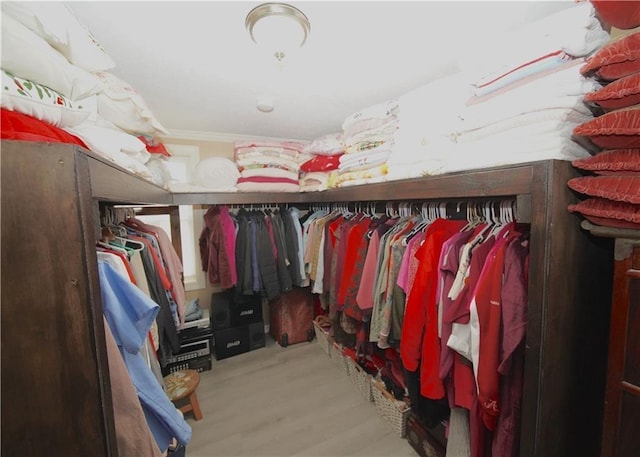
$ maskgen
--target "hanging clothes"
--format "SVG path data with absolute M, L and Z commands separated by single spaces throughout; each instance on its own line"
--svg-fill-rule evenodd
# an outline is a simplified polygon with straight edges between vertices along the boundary
M 377 302 L 374 301 L 377 305 L 379 324 L 377 327 L 378 333 L 378 346 L 383 349 L 389 347 L 389 336 L 392 326 L 393 286 L 397 281 L 402 255 L 404 251 L 403 240 L 417 224 L 417 218 L 401 221 L 396 226 L 393 231 L 386 239 L 383 258 L 383 263 L 381 267 L 384 271 L 379 282 L 379 298 Z M 374 306 L 374 316 L 376 316 L 375 310 Z
M 420 261 L 414 284 L 407 299 L 404 324 L 402 330 L 400 350 L 404 367 L 410 371 L 417 371 L 420 367 L 421 395 L 435 400 L 443 398 L 445 394 L 444 387 L 439 377 L 439 341 L 437 337 L 437 311 L 435 302 L 437 282 L 437 265 L 443 243 L 462 228 L 466 222 L 453 220 L 437 219 L 426 228 L 424 244 L 419 248 L 416 254 Z
M 174 437 L 185 446 L 191 438 L 191 428 L 171 402 L 144 360 L 140 352 L 150 326 L 159 311 L 159 305 L 147 297 L 127 279 L 102 260 L 98 265 L 98 269 L 104 314 L 136 390 L 148 425 L 161 452 L 165 452 Z
M 114 418 L 118 454 L 123 456 L 160 457 L 164 455 L 160 450 L 148 426 L 139 400 L 135 389 L 106 319 L 103 318 L 111 389 L 113 402 Z
M 276 263 L 280 294 L 292 290 L 293 284 L 290 268 L 292 264 L 293 253 L 288 253 L 287 244 L 291 245 L 291 240 L 287 243 L 284 224 L 279 212 L 269 212 L 264 215 L 265 221 L 270 221 L 273 228 L 273 238 L 275 243 Z
M 171 283 L 171 295 L 176 304 L 179 318 L 179 328 L 185 323 L 186 307 L 186 295 L 182 279 L 184 270 L 181 260 L 172 244 L 170 239 L 166 232 L 160 227 L 144 223 L 138 219 L 131 218 L 126 221 L 127 225 L 137 227 L 156 237 L 158 241 L 163 266 L 168 277 Z
M 207 273 L 208 282 L 224 289 L 230 288 L 237 284 L 238 280 L 235 251 L 236 237 L 236 223 L 232 218 L 226 206 L 214 206 L 209 208 L 203 217 L 205 222 L 198 241 L 202 266 L 202 270 Z
M 141 256 L 144 269 L 146 276 L 151 299 L 160 306 L 156 318 L 156 322 L 158 326 L 158 340 L 157 347 L 159 360 L 162 367 L 167 365 L 170 357 L 174 354 L 179 352 L 181 347 L 178 335 L 178 330 L 176 323 L 175 305 L 172 306 L 167 288 L 170 287 L 170 282 L 163 272 L 161 263 L 157 255 L 148 239 L 131 235 L 129 236 L 133 239 L 139 241 L 145 244 L 148 248 L 141 251 Z
M 469 202 L 466 220 L 448 219 L 436 208 L 445 206 L 433 204 L 418 216 L 402 211 L 389 211 L 384 220 L 359 212 L 353 213 L 342 207 L 316 209 L 308 215 L 303 224 L 304 257 L 313 292 L 326 298 L 334 339 L 353 348 L 353 341 L 344 338 L 365 329 L 370 332 L 367 339 L 394 355 L 396 345 L 405 370 L 406 388 L 422 421 L 433 427 L 453 414 L 451 452 L 461 452 L 472 457 L 484 457 L 493 446 L 494 455 L 517 455 L 519 408 L 522 396 L 523 340 L 526 323 L 526 268 L 528 257 L 525 228 L 494 214 L 495 202 L 479 203 Z M 363 350 L 356 338 L 355 355 Z
M 241 207 L 235 216 L 231 215 L 226 207 L 216 211 L 215 207 L 208 210 L 210 231 L 214 232 L 219 214 L 228 214 L 232 217 L 237 228 L 233 255 L 237 281 L 236 293 L 243 295 L 260 294 L 271 301 L 282 293 L 290 291 L 294 286 L 304 286 L 306 279 L 303 253 L 301 249 L 303 241 L 303 230 L 298 218 L 299 213 L 296 208 L 290 211 L 280 210 L 247 210 Z M 221 241 L 210 235 L 205 236 L 204 231 L 200 241 L 203 262 L 209 262 L 208 271 L 220 271 L 221 267 L 227 268 L 231 263 L 225 258 L 228 254 L 215 247 L 210 247 L 209 243 L 220 245 Z
M 296 268 L 297 266 L 297 272 L 291 274 L 294 279 L 294 283 L 299 287 L 305 287 L 309 285 L 305 272 L 304 263 L 304 256 L 303 227 L 302 227 L 300 210 L 295 207 L 290 207 L 287 214 L 288 216 L 288 221 L 287 225 L 290 231 L 294 234 L 296 240 L 295 245 L 295 250 L 297 261 Z
M 96 251 L 97 259 L 110 264 L 116 270 L 126 277 L 148 297 L 152 297 L 148 285 L 148 279 L 142 261 L 142 255 L 141 251 L 145 248 L 143 243 L 137 244 L 135 249 L 127 249 L 126 254 L 122 254 L 122 249 L 118 245 L 114 245 L 114 240 L 107 243 L 99 242 Z M 158 326 L 155 320 L 151 326 L 149 334 L 149 341 L 150 345 L 149 352 L 153 354 L 152 366 L 155 368 L 158 358 L 157 349 L 159 345 Z M 133 244 L 133 240 L 127 239 L 118 240 L 119 243 Z M 163 379 L 158 365 L 157 375 L 160 380 Z
M 518 453 L 520 426 L 520 407 L 523 391 L 524 367 L 524 343 L 526 326 L 527 284 L 527 261 L 529 253 L 529 246 L 527 235 L 525 234 L 509 242 L 504 255 L 504 271 L 501 296 L 502 326 L 498 371 L 501 376 L 500 393 L 500 401 L 501 409 L 497 421 L 492 444 L 493 454 L 508 457 L 515 457 Z

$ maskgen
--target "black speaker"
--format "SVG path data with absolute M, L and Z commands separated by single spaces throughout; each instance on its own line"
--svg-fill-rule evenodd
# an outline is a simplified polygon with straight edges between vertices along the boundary
M 259 322 L 263 323 L 262 312 L 262 297 L 259 295 L 242 295 L 240 296 L 236 296 L 232 303 L 230 311 L 231 317 L 231 325 L 234 326 L 246 325 Z
M 223 292 L 213 293 L 211 299 L 211 318 L 213 330 L 219 330 L 263 321 L 262 316 L 262 297 L 259 295 L 236 295 L 235 290 L 231 289 Z
M 212 294 L 211 303 L 211 310 L 210 317 L 212 325 L 214 331 L 225 329 L 231 327 L 231 312 L 230 308 L 233 295 L 227 291 L 226 292 L 214 293 Z
M 233 327 L 216 331 L 214 331 L 214 351 L 216 360 L 220 360 L 226 358 L 247 352 L 251 350 L 249 332 L 247 326 L 243 326 L 239 327 Z
M 265 343 L 264 322 L 260 321 L 248 325 L 249 333 L 249 338 L 250 350 L 265 347 Z

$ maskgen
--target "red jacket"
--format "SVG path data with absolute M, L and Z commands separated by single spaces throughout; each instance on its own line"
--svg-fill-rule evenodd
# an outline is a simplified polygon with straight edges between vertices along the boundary
M 440 252 L 445 241 L 459 231 L 466 225 L 466 221 L 437 219 L 427 227 L 425 234 L 425 241 L 415 254 L 420 262 L 413 285 L 407 299 L 401 337 L 400 350 L 403 364 L 405 368 L 411 371 L 415 371 L 420 368 L 420 373 L 421 396 L 432 399 L 442 399 L 445 395 L 444 386 L 439 376 L 440 356 L 440 343 L 438 335 L 438 325 L 436 295 Z

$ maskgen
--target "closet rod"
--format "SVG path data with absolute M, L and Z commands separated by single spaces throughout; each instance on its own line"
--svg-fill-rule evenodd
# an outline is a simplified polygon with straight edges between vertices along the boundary
M 531 223 L 531 199 L 529 194 L 521 194 L 514 197 L 488 197 L 440 199 L 422 199 L 399 201 L 386 201 L 322 202 L 303 204 L 276 203 L 272 204 L 254 203 L 238 203 L 214 205 L 209 206 L 226 206 L 232 210 L 243 208 L 251 210 L 278 209 L 287 209 L 290 205 L 302 210 L 340 210 L 350 212 L 367 212 L 371 214 L 383 214 L 392 208 L 394 213 L 401 214 L 413 213 L 418 215 L 423 210 L 422 205 L 427 204 L 438 205 L 446 205 L 446 214 L 448 218 L 465 219 L 467 212 L 468 204 L 479 205 L 490 203 L 497 205 L 501 202 L 511 202 L 514 219 L 520 223 Z

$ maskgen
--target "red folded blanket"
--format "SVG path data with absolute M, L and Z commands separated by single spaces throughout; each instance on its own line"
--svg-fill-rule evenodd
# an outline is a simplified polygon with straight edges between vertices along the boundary
M 77 137 L 57 127 L 25 114 L 18 112 L 4 109 L 0 109 L 0 115 L 1 139 L 55 143 L 68 143 L 78 145 L 88 149 L 84 142 Z

